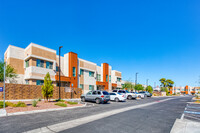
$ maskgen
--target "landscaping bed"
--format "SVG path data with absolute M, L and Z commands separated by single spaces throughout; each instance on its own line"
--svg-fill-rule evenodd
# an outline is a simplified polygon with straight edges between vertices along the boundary
M 36 101 L 31 101 L 15 102 L 6 102 L 6 107 L 7 105 L 6 109 L 7 113 L 14 113 L 18 112 L 33 111 L 38 110 L 53 109 L 62 108 L 73 107 L 82 106 L 82 104 L 78 104 L 77 102 L 70 102 L 62 100 L 60 101 L 57 100 L 53 101 L 45 102 L 47 101 L 42 101 L 34 100 Z

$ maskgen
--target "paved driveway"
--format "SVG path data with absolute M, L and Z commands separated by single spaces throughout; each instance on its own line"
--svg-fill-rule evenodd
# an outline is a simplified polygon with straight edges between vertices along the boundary
M 102 105 L 103 104 L 88 107 L 80 108 L 69 110 L 56 111 L 41 113 L 31 114 L 25 115 L 4 117 L 0 118 L 0 125 L 4 128 L 0 128 L 0 132 L 7 132 L 11 133 L 15 132 L 22 132 L 32 130 L 37 128 L 44 127 L 55 124 L 68 121 L 90 116 L 114 110 L 126 108 L 133 106 L 141 105 L 154 102 L 157 102 L 157 104 L 152 105 L 130 110 L 120 113 L 101 119 L 88 123 L 66 130 L 61 132 L 74 132 L 74 133 L 78 132 L 85 133 L 83 132 L 91 133 L 98 132 L 96 133 L 109 132 L 128 132 L 126 133 L 133 132 L 164 132 L 170 132 L 172 126 L 176 118 L 179 118 L 183 112 L 186 105 L 186 102 L 191 100 L 191 97 L 175 97 L 175 99 L 170 100 L 162 102 L 159 102 L 160 100 L 167 99 L 165 96 L 161 98 L 150 98 L 139 100 L 130 100 L 126 102 L 115 103 L 111 102 L 110 104 L 106 104 Z

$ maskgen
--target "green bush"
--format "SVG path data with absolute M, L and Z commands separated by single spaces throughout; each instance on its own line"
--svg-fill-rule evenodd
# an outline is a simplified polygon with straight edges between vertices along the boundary
M 4 106 L 4 102 L 2 101 L 0 101 L 0 108 L 3 108 Z M 5 102 L 5 107 L 7 107 L 8 106 Z
M 19 101 L 18 103 L 13 106 L 17 107 L 27 107 L 27 105 L 23 102 Z
M 38 101 L 41 101 L 41 98 L 39 98 Z
M 13 107 L 14 103 L 10 102 L 7 101 L 6 104 L 8 106 Z
M 35 107 L 37 106 L 37 101 L 35 100 L 32 101 L 32 106 Z
M 56 103 L 54 104 L 62 107 L 66 107 L 68 106 L 64 103 L 60 102 L 58 103 Z
M 71 105 L 77 104 L 79 103 L 75 102 L 67 101 L 67 103 Z
M 59 102 L 65 102 L 65 100 L 61 99 L 57 99 L 54 101 Z

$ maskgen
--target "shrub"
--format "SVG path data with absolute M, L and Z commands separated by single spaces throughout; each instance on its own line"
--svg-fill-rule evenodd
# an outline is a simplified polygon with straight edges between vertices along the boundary
M 39 98 L 38 101 L 41 101 L 41 98 Z
M 37 106 L 37 101 L 35 100 L 32 101 L 32 106 L 35 107 Z
M 27 107 L 27 105 L 23 102 L 19 101 L 16 105 L 16 107 Z M 15 106 L 15 105 L 14 104 L 14 106 Z
M 65 102 L 65 100 L 61 99 L 57 99 L 54 101 L 59 102 Z
M 2 101 L 0 101 L 0 108 L 3 108 L 4 106 L 4 102 Z M 5 102 L 5 107 L 7 107 L 8 106 Z
M 77 104 L 79 103 L 75 102 L 67 101 L 67 103 L 71 105 Z
M 53 88 L 52 80 L 51 80 L 49 72 L 48 72 L 45 77 L 44 79 L 44 83 L 42 87 L 42 93 L 45 99 L 46 98 L 48 102 L 50 97 L 51 98 L 53 96 L 53 92 L 54 86 Z
M 13 107 L 14 103 L 10 102 L 7 101 L 6 104 L 8 106 Z
M 60 102 L 58 103 L 56 103 L 54 104 L 62 107 L 66 107 L 68 106 L 64 103 Z

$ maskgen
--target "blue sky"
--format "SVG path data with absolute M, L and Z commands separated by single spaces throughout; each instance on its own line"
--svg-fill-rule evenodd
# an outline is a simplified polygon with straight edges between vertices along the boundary
M 114 69 L 122 72 L 123 80 L 135 80 L 135 73 L 139 71 L 138 82 L 145 84 L 148 77 L 150 85 L 159 84 L 159 79 L 163 77 L 174 80 L 176 86 L 184 86 L 186 85 L 197 86 L 200 74 L 200 13 L 200 0 L 168 0 L 164 1 L 158 0 L 144 0 L 140 1 L 126 0 L 103 0 L 99 1 L 95 0 L 62 0 L 57 1 L 45 0 L 41 1 L 21 0 L 16 1 L 0 0 L 0 58 L 2 58 L 5 51 L 9 44 L 25 48 L 31 42 L 57 50 L 60 45 L 63 45 L 62 54 L 72 51 L 78 53 L 79 57 L 90 61 L 95 62 L 99 65 L 104 62 L 109 63 Z

